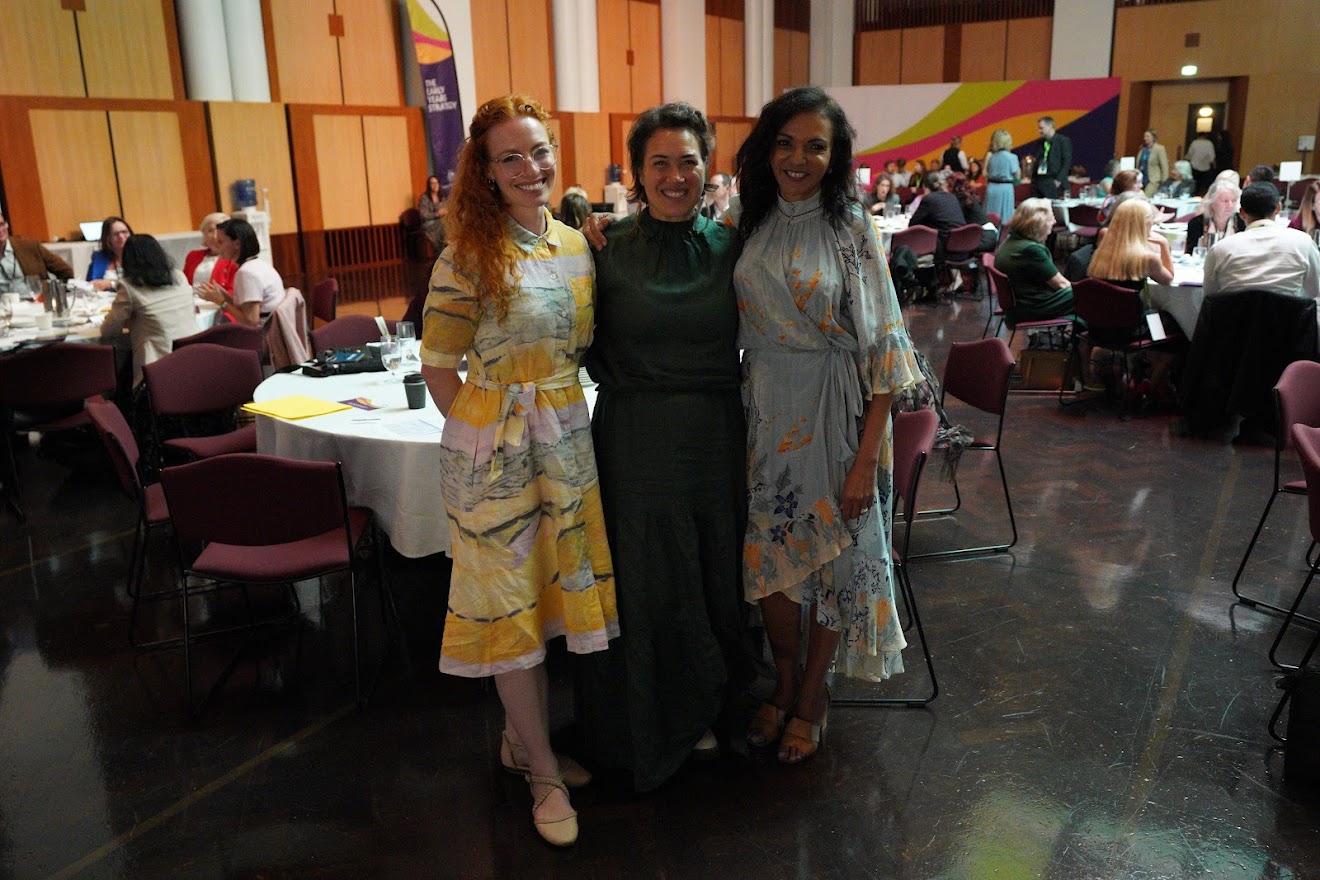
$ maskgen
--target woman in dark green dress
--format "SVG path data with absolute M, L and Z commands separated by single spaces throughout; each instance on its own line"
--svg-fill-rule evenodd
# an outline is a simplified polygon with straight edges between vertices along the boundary
M 741 544 L 745 519 L 745 425 L 739 390 L 738 319 L 731 278 L 739 250 L 736 231 L 698 215 L 713 138 L 704 115 L 687 104 L 668 104 L 643 112 L 630 131 L 628 146 L 635 183 L 631 197 L 646 202 L 641 211 L 608 227 L 608 245 L 596 255 L 596 333 L 585 363 L 599 386 L 593 431 L 607 529 L 614 560 L 622 637 L 611 641 L 610 650 L 582 660 L 579 681 L 579 719 L 596 765 L 629 770 L 639 792 L 658 788 L 691 755 L 715 755 L 720 715 L 745 681 L 749 660 L 739 577 Z

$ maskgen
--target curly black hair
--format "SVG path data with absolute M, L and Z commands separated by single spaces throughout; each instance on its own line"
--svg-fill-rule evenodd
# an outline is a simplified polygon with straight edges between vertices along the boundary
M 749 238 L 774 206 L 778 192 L 771 164 L 776 139 L 784 125 L 800 113 L 816 113 L 830 123 L 832 133 L 830 162 L 822 181 L 821 189 L 823 210 L 832 224 L 841 225 L 857 197 L 852 165 L 854 131 L 840 105 L 821 88 L 809 86 L 793 89 L 765 104 L 755 125 L 737 153 L 736 162 L 742 213 L 738 229 L 744 239 Z
M 646 144 L 657 131 L 668 129 L 684 129 L 691 132 L 697 140 L 702 161 L 709 171 L 709 157 L 715 146 L 715 137 L 713 128 L 705 115 L 697 108 L 685 102 L 674 102 L 648 108 L 634 122 L 629 132 L 627 143 L 633 183 L 629 191 L 629 201 L 646 202 L 643 180 Z M 714 187 L 709 181 L 708 175 L 705 186 L 706 191 L 713 191 Z

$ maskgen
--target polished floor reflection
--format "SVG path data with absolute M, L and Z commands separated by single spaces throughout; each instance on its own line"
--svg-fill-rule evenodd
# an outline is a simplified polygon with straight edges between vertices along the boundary
M 1278 619 L 1232 604 L 1228 584 L 1270 487 L 1271 451 L 1179 438 L 1170 413 L 1147 413 L 1125 422 L 1105 404 L 1060 410 L 1052 396 L 1014 395 L 1009 404 L 1005 452 L 1022 539 L 1012 552 L 975 559 L 915 562 L 912 571 L 943 692 L 927 710 L 836 708 L 825 749 L 807 765 L 785 768 L 739 749 L 721 761 L 691 766 L 650 797 L 633 797 L 622 780 L 603 778 L 575 796 L 583 831 L 577 848 L 553 852 L 531 830 L 527 787 L 498 768 L 500 713 L 491 690 L 432 672 L 444 589 L 443 562 L 391 560 L 406 639 L 366 712 L 353 710 L 342 584 L 302 590 L 298 633 L 275 627 L 248 644 L 231 680 L 198 722 L 183 710 L 181 659 L 176 651 L 138 652 L 126 646 L 128 602 L 123 585 L 134 509 L 107 477 L 86 476 L 29 452 L 19 456 L 31 525 L 0 519 L 0 877 L 587 877 L 744 878 L 1304 878 L 1320 869 L 1320 799 L 1287 786 L 1265 725 L 1277 695 L 1266 655 Z M 1006 528 L 992 459 L 968 454 L 960 473 L 967 506 L 956 520 L 918 524 L 913 552 L 993 539 Z M 1247 572 L 1256 593 L 1288 596 L 1302 580 L 1308 535 L 1304 502 L 1284 497 Z M 963 301 L 908 312 L 913 336 L 940 369 L 950 342 L 979 337 L 985 304 Z M 564 748 L 573 749 L 569 658 L 555 654 L 554 714 Z M 148 580 L 158 588 L 172 582 L 173 552 L 164 540 L 152 543 Z M 925 682 L 916 647 L 906 655 L 910 672 L 875 693 L 909 692 Z M 199 681 L 218 670 L 238 643 L 225 641 L 203 651 Z M 179 614 L 176 604 L 160 603 L 147 612 L 148 627 L 167 633 Z M 931 504 L 952 495 L 931 468 L 924 493 Z M 261 597 L 259 613 L 284 613 L 286 597 Z M 218 621 L 234 611 L 222 603 L 204 607 Z M 367 617 L 378 649 L 379 617 Z

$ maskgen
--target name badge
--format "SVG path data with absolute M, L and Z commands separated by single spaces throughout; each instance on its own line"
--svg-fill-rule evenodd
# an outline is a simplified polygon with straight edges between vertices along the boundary
M 1036 172 L 1038 176 L 1043 176 L 1047 175 L 1046 162 L 1042 161 L 1038 166 Z

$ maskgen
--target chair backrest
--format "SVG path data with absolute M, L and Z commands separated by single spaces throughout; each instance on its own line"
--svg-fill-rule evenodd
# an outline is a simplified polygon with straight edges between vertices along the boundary
M 1031 183 L 1020 183 L 1014 185 L 1014 203 L 1018 204 L 1031 196 Z
M 347 508 L 339 462 L 310 462 L 249 453 L 237 453 L 209 458 L 162 470 L 161 481 L 179 541 L 205 541 L 241 546 L 265 546 L 310 538 L 338 528 L 345 528 L 347 550 Z
M 1069 222 L 1075 226 L 1086 227 L 1097 227 L 1099 223 L 1099 206 L 1080 204 L 1069 209 Z
M 905 187 L 901 186 L 895 188 L 894 192 L 898 195 L 901 205 L 906 205 L 913 199 L 913 189 L 910 187 Z
M 381 333 L 374 317 L 363 315 L 346 315 L 311 331 L 312 351 L 313 358 L 324 350 L 381 341 Z
M 260 353 L 264 345 L 264 331 L 262 327 L 237 323 L 225 323 L 215 325 L 196 334 L 173 341 L 173 349 L 177 350 L 185 346 L 201 343 L 208 343 L 236 349 L 252 351 Z
M 1005 342 L 997 336 L 976 341 L 954 343 L 951 347 L 946 364 L 942 386 L 942 391 L 984 412 L 1002 416 L 1005 409 L 1014 361 L 1011 351 Z
M 131 497 L 138 498 L 142 487 L 137 468 L 140 455 L 138 445 L 130 427 L 118 407 L 114 404 L 102 398 L 94 398 L 87 401 L 87 413 L 103 443 L 114 466 L 122 488 Z
M 414 207 L 406 209 L 400 213 L 399 220 L 402 226 L 409 231 L 420 229 L 422 222 L 420 212 Z
M 949 232 L 945 247 L 947 253 L 967 253 L 977 250 L 980 246 L 983 229 L 979 224 L 968 224 L 953 229 Z
M 313 286 L 308 297 L 310 310 L 313 317 L 328 322 L 335 320 L 337 312 L 337 301 L 339 293 L 339 285 L 336 277 L 329 277 Z
M 74 343 L 56 343 L 0 359 L 0 403 L 18 409 L 28 407 L 76 403 L 115 390 L 116 382 L 113 347 L 109 346 Z
M 1144 309 L 1139 292 L 1095 278 L 1086 278 L 1073 285 L 1074 311 L 1077 318 L 1085 322 L 1088 332 L 1145 327 Z
M 998 213 L 992 212 L 987 212 L 987 219 L 997 227 L 1002 226 L 1002 218 Z
M 988 265 L 987 269 L 991 282 L 992 287 L 1000 305 L 1007 315 L 1015 306 L 1015 300 L 1011 283 L 1006 274 L 993 265 Z
M 991 270 L 995 265 L 995 258 L 994 251 L 986 251 L 981 253 L 981 260 L 984 267 Z
M 908 227 L 893 234 L 892 240 L 894 249 L 900 245 L 906 246 L 918 256 L 930 255 L 935 253 L 938 245 L 938 234 L 935 229 L 922 225 Z
M 1274 388 L 1276 402 L 1277 426 L 1276 438 L 1286 449 L 1291 440 L 1291 427 L 1298 424 L 1320 428 L 1320 364 L 1312 361 L 1295 361 L 1285 368 Z
M 1320 428 L 1296 423 L 1290 431 L 1293 445 L 1298 451 L 1306 481 L 1310 532 L 1314 540 L 1320 540 Z
M 938 416 L 932 409 L 920 409 L 915 411 L 899 413 L 893 417 L 893 513 L 897 514 L 897 503 L 901 499 L 903 503 L 906 523 L 904 538 L 899 553 L 900 561 L 907 558 L 912 524 L 917 512 L 917 498 L 920 476 L 926 461 L 932 452 L 939 424 Z
M 264 378 L 257 352 L 230 348 L 208 343 L 199 343 L 177 350 L 150 364 L 143 365 L 143 373 L 153 414 L 170 416 L 221 411 L 251 401 L 253 392 Z

